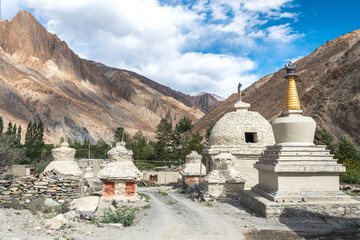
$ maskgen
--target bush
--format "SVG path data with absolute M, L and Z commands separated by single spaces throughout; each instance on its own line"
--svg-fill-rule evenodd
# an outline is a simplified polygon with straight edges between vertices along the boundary
M 108 209 L 104 211 L 104 214 L 102 218 L 102 223 L 121 223 L 124 227 L 129 226 L 132 224 L 136 216 L 136 212 L 137 210 L 138 209 L 124 206 L 121 206 L 114 211 L 116 212 L 111 211 L 111 209 Z
M 28 207 L 32 214 L 35 215 L 38 213 L 36 212 L 47 213 L 51 213 L 52 211 L 52 207 L 45 206 L 44 203 L 44 199 L 39 198 L 31 201 Z
M 360 184 L 360 171 L 358 170 L 357 170 L 352 169 L 348 170 L 344 173 L 340 175 L 340 181 L 342 182 L 349 183 Z
M 42 160 L 37 163 L 34 164 L 34 174 L 39 174 L 43 172 L 46 167 L 52 160 L 50 159 L 45 159 L 47 160 Z
M 6 174 L 3 179 L 7 181 L 12 180 L 14 179 L 14 175 L 12 174 Z

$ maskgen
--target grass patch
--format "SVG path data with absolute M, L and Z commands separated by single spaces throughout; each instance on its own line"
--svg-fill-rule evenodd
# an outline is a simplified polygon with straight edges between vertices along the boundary
M 205 201 L 204 204 L 209 207 L 213 207 L 214 205 L 212 201 Z
M 150 209 L 151 208 L 150 204 L 148 204 L 142 207 L 144 209 Z
M 139 196 L 146 199 L 144 200 L 147 202 L 149 202 L 150 198 L 147 194 L 142 193 L 138 193 Z
M 359 222 L 355 220 L 350 220 L 352 221 L 348 221 L 347 224 L 349 226 L 352 228 L 356 229 L 360 229 L 360 223 Z
M 136 213 L 137 209 L 135 208 L 128 207 L 124 206 L 120 206 L 122 207 L 117 208 L 114 212 L 110 209 L 105 210 L 101 221 L 103 223 L 119 223 L 123 224 L 124 227 L 132 225 L 133 222 L 136 216 Z
M 344 193 L 350 196 L 360 196 L 360 192 L 346 192 Z
M 180 194 L 185 194 L 186 190 L 185 192 L 185 189 L 181 188 L 179 188 L 175 191 Z
M 157 193 L 163 196 L 168 196 L 168 193 L 164 191 L 158 190 L 158 192 Z
M 174 201 L 170 200 L 170 202 L 169 200 L 167 204 L 169 205 L 173 205 L 177 204 L 177 201 Z

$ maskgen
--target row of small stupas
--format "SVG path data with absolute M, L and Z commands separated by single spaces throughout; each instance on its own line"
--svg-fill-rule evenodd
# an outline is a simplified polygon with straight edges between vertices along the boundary
M 134 200 L 138 199 L 139 197 L 136 193 L 136 184 L 141 178 L 141 174 L 132 161 L 133 152 L 125 148 L 125 142 L 118 142 L 115 147 L 108 151 L 109 161 L 99 173 L 98 178 L 103 182 L 103 197 L 109 198 L 113 198 L 121 200 L 127 199 Z M 44 171 L 56 170 L 62 174 L 80 176 L 82 172 L 74 158 L 76 151 L 75 149 L 69 147 L 68 142 L 63 142 L 60 148 L 52 149 L 53 160 L 45 169 Z M 93 180 L 94 178 L 91 167 L 85 168 L 83 177 L 86 179 Z

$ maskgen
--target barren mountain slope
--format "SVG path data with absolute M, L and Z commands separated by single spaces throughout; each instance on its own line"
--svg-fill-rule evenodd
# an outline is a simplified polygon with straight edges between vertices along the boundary
M 297 73 L 299 77 L 297 81 L 297 86 L 304 115 L 312 116 L 317 123 L 317 130 L 325 127 L 334 135 L 338 138 L 344 134 L 350 137 L 358 144 L 360 144 L 360 30 L 356 30 L 328 42 L 321 46 L 308 56 L 297 61 Z M 285 104 L 287 82 L 283 77 L 287 74 L 282 70 L 264 77 L 244 90 L 244 101 L 252 104 L 250 110 L 259 112 L 267 119 L 271 121 L 283 111 Z M 219 119 L 226 113 L 233 110 L 233 106 L 238 99 L 238 95 L 234 94 L 226 100 L 222 102 L 195 124 L 194 130 L 204 133 L 208 123 Z
M 165 118 L 175 124 L 181 117 L 186 116 L 195 121 L 204 115 L 199 109 L 192 107 L 185 94 L 173 90 L 132 72 L 107 67 L 101 64 L 81 59 L 62 41 L 55 35 L 49 33 L 29 12 L 19 12 L 11 21 L 0 22 L 0 113 L 6 121 L 12 121 L 22 125 L 22 129 L 26 129 L 26 124 L 30 121 L 43 120 L 46 130 L 46 141 L 57 142 L 60 137 L 64 136 L 81 140 L 86 137 L 95 141 L 101 138 L 107 141 L 112 140 L 114 128 L 121 126 L 129 133 L 134 134 L 139 130 L 149 137 L 153 136 L 155 129 L 161 118 Z
M 189 99 L 192 105 L 197 107 L 205 113 L 207 113 L 220 103 L 223 99 L 222 99 L 219 97 L 218 96 L 207 93 L 202 93 L 195 95 L 191 95 Z

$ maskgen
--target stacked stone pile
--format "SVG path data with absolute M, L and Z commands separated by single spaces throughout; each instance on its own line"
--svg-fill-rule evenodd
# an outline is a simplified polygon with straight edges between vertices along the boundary
M 63 175 L 59 174 L 55 171 L 43 173 L 37 176 L 28 176 L 15 179 L 11 181 L 0 181 L 0 204 L 16 200 L 20 203 L 29 203 L 32 199 L 39 198 L 51 198 L 59 202 L 63 202 L 66 200 L 74 199 L 80 197 L 81 193 L 81 186 L 82 184 L 80 178 L 68 175 Z

